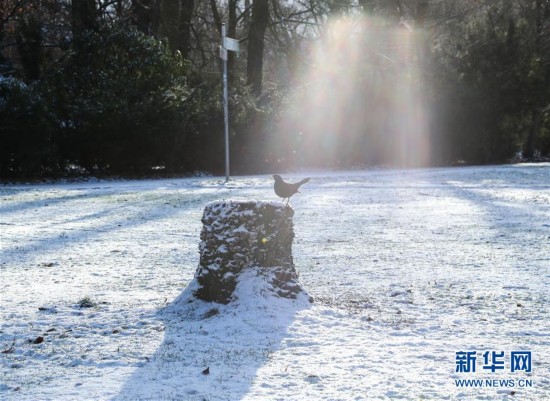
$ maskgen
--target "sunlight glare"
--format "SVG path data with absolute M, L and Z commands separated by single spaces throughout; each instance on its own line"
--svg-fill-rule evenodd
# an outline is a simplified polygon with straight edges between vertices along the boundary
M 281 154 L 293 154 L 295 159 L 281 160 L 282 167 L 298 167 L 302 164 L 320 167 L 343 168 L 353 166 L 384 165 L 403 167 L 423 166 L 429 164 L 430 150 L 427 107 L 421 89 L 421 65 L 419 58 L 422 35 L 405 24 L 397 24 L 375 18 L 342 16 L 329 22 L 318 39 L 311 46 L 294 80 L 295 86 L 277 133 L 271 140 L 271 149 L 278 149 Z

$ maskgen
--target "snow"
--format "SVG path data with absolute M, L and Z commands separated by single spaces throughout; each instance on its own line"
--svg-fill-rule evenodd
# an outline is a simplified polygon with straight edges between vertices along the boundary
M 0 400 L 318 400 L 427 399 L 550 400 L 550 327 L 549 323 L 550 253 L 550 164 L 541 164 L 406 170 L 376 170 L 345 172 L 316 172 L 291 201 L 294 211 L 294 260 L 302 284 L 316 300 L 312 305 L 305 295 L 295 300 L 274 298 L 253 270 L 239 280 L 237 301 L 224 306 L 189 300 L 198 261 L 202 211 L 209 202 L 227 199 L 276 201 L 270 176 L 240 177 L 227 184 L 213 177 L 141 181 L 106 181 L 37 185 L 11 185 L 0 187 L 1 210 L 0 307 Z M 497 372 L 455 373 L 455 352 L 472 350 L 499 351 L 531 350 L 533 357 L 533 373 L 503 371 Z M 458 388 L 454 381 L 458 379 L 532 379 L 532 388 Z M 296 182 L 307 174 L 283 177 Z

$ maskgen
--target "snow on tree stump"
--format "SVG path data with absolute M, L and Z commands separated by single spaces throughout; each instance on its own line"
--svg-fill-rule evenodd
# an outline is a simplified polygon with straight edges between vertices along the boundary
M 234 299 L 233 294 L 241 274 L 251 269 L 255 270 L 258 275 L 264 276 L 270 290 L 275 296 L 295 299 L 303 290 L 298 281 L 298 275 L 293 263 L 292 246 L 294 235 L 292 219 L 294 212 L 292 208 L 279 202 L 239 201 L 230 200 L 209 203 L 205 208 L 202 219 L 203 226 L 201 234 L 200 253 L 200 262 L 195 274 L 198 286 L 194 293 L 197 298 L 207 301 L 227 304 Z

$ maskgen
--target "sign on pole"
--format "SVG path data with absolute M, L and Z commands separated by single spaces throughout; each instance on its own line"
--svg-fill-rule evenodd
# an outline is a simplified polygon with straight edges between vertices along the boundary
M 227 61 L 228 57 L 227 49 L 226 49 L 222 46 L 220 46 L 220 58 L 225 61 Z
M 225 37 L 225 46 L 224 44 L 225 49 L 239 53 L 239 42 L 238 40 L 227 37 Z
M 223 98 L 224 120 L 225 153 L 225 166 L 226 182 L 230 180 L 229 175 L 230 170 L 229 165 L 229 131 L 228 100 L 228 93 L 227 70 L 228 51 L 239 52 L 239 41 L 228 37 L 226 37 L 226 26 L 223 22 L 221 32 L 221 37 L 220 56 L 223 62 L 223 72 L 222 76 L 223 86 Z

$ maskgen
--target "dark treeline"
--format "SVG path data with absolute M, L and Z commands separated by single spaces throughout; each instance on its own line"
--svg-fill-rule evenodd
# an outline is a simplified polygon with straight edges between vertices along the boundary
M 240 39 L 241 54 L 229 53 L 231 159 L 234 173 L 257 173 L 306 167 L 346 168 L 373 165 L 413 166 L 435 164 L 507 162 L 514 159 L 537 160 L 550 155 L 550 0 L 72 0 L 3 0 L 0 6 L 0 177 L 5 179 L 55 177 L 74 175 L 123 175 L 180 174 L 198 171 L 220 173 L 223 168 L 223 124 L 219 48 L 222 21 L 226 23 L 228 36 Z

